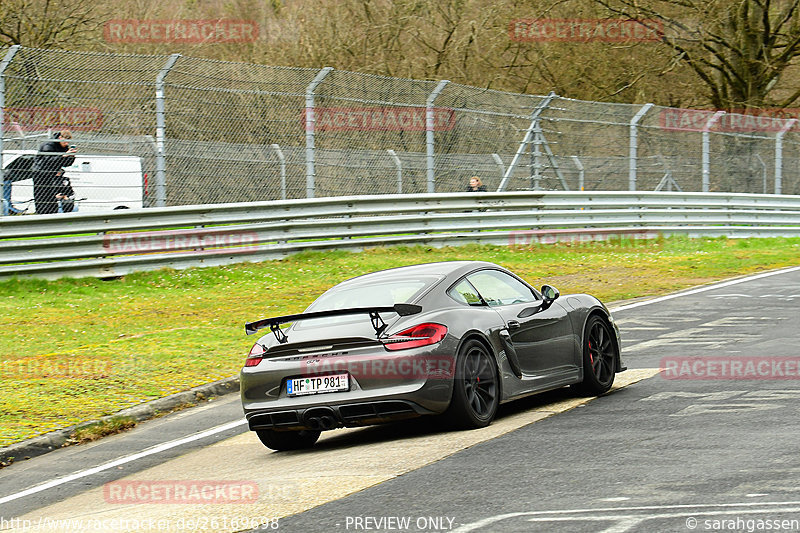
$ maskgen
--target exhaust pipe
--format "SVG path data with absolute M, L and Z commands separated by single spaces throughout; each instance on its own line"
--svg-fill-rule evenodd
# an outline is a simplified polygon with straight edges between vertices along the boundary
M 328 430 L 334 428 L 336 424 L 336 420 L 331 416 L 326 415 L 319 418 L 320 424 L 323 430 Z
M 337 425 L 337 420 L 333 411 L 327 408 L 313 408 L 305 412 L 303 416 L 304 425 L 313 430 L 329 430 L 335 428 Z

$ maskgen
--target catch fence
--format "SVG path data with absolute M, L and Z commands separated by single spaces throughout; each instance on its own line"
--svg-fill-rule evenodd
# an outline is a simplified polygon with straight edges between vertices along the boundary
M 142 162 L 141 199 L 146 207 L 153 207 L 374 194 L 446 193 L 464 191 L 471 176 L 478 175 L 490 191 L 555 190 L 584 191 L 661 191 L 800 194 L 800 130 L 795 119 L 731 114 L 661 107 L 581 101 L 558 96 L 516 94 L 446 82 L 394 78 L 330 69 L 291 68 L 227 62 L 174 55 L 127 55 L 35 49 L 15 46 L 0 51 L 0 151 L 36 150 L 54 129 L 71 128 L 80 153 L 136 157 Z M 105 177 L 108 195 L 114 196 L 114 174 Z M 93 197 L 79 203 L 79 210 L 92 211 Z

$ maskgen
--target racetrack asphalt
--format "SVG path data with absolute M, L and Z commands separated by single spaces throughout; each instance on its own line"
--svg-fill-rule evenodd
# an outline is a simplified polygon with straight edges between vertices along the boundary
M 138 527 L 82 530 L 187 531 L 188 519 L 205 519 L 191 524 L 194 531 L 235 531 L 260 523 L 287 531 L 448 531 L 688 531 L 693 517 L 701 530 L 709 519 L 800 516 L 800 496 L 793 480 L 799 470 L 797 434 L 791 422 L 800 392 L 797 377 L 717 380 L 705 375 L 666 379 L 664 375 L 647 378 L 659 367 L 713 356 L 725 359 L 798 357 L 797 305 L 800 300 L 800 270 L 792 269 L 758 278 L 750 278 L 613 309 L 623 335 L 623 353 L 630 369 L 617 378 L 639 382 L 592 401 L 555 391 L 503 406 L 502 416 L 486 430 L 450 433 L 420 422 L 331 432 L 310 452 L 270 453 L 242 426 L 238 397 L 226 396 L 210 404 L 145 423 L 130 432 L 12 465 L 0 471 L 0 518 L 43 519 L 161 519 L 163 528 Z M 108 483 L 138 480 L 168 482 L 223 480 L 256 484 L 259 496 L 255 503 L 213 503 L 109 502 Z M 32 493 L 43 484 L 118 461 L 131 454 L 216 427 L 223 430 Z M 50 522 L 48 531 L 76 531 L 72 526 Z

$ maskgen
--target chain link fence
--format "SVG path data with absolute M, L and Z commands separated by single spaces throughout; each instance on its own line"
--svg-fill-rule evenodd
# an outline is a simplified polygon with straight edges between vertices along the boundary
M 657 190 L 800 194 L 800 130 L 795 119 L 741 115 L 660 107 L 580 101 L 549 95 L 515 94 L 445 82 L 400 79 L 337 70 L 275 67 L 178 56 L 102 54 L 12 47 L 0 50 L 0 142 L 5 168 L 3 213 L 9 209 L 10 192 L 28 176 L 13 169 L 14 154 L 33 152 L 57 129 L 71 129 L 84 162 L 93 155 L 119 156 L 120 165 L 136 161 L 140 206 L 166 206 L 349 195 L 464 191 L 471 176 L 478 175 L 489 190 Z M 131 189 L 117 182 L 130 179 L 130 164 L 116 176 L 113 168 L 89 179 L 73 167 L 73 182 L 92 184 L 79 209 L 113 205 L 114 194 Z M 13 202 L 29 202 L 15 192 Z

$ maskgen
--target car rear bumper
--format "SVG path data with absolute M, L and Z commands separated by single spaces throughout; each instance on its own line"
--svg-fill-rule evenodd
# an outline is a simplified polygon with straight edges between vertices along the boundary
M 375 424 L 416 417 L 422 415 L 435 413 L 413 402 L 406 400 L 383 400 L 377 401 L 345 404 L 339 405 L 324 405 L 279 411 L 252 412 L 247 417 L 249 429 L 255 431 L 266 429 L 285 430 L 298 430 L 302 429 L 321 430 L 327 430 L 342 427 L 355 427 Z
M 428 414 L 442 413 L 446 410 L 452 396 L 456 341 L 449 337 L 435 347 L 428 346 L 395 352 L 375 352 L 374 348 L 358 353 L 355 349 L 345 356 L 337 354 L 333 356 L 319 355 L 265 359 L 256 366 L 243 368 L 240 374 L 241 394 L 243 409 L 252 429 L 295 429 L 299 428 L 330 429 L 334 427 L 359 426 Z M 318 377 L 346 373 L 349 377 L 349 390 L 344 391 L 292 396 L 287 392 L 287 380 L 308 377 Z

